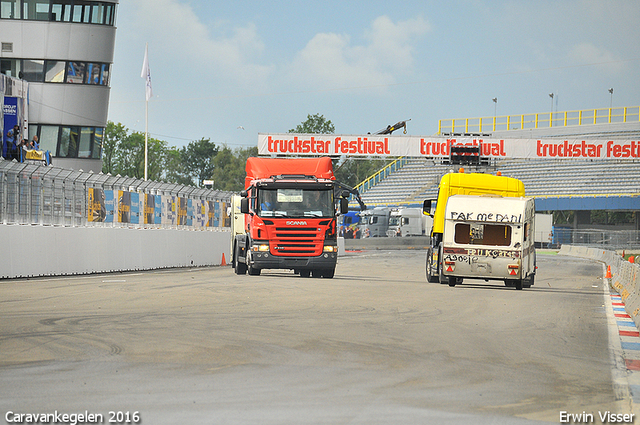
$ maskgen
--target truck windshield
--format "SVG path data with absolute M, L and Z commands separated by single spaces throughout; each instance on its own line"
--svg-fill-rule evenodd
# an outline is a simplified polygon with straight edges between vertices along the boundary
M 292 189 L 260 189 L 258 192 L 257 207 L 258 215 L 262 217 L 333 217 L 334 213 L 333 198 L 333 190 L 305 189 Z
M 474 223 L 459 223 L 455 225 L 455 243 L 460 244 L 486 245 L 491 246 L 507 246 L 511 245 L 511 240 L 512 228 L 508 225 L 501 225 Z
M 389 226 L 398 226 L 400 223 L 400 217 L 396 216 L 393 216 L 389 218 Z

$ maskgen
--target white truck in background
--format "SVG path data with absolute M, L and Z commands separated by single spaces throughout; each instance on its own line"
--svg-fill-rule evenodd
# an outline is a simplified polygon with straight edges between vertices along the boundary
M 533 198 L 509 197 L 488 194 L 486 195 L 454 195 L 449 197 L 446 207 L 443 237 L 443 261 L 440 282 L 454 286 L 466 278 L 504 281 L 505 285 L 519 290 L 533 286 L 536 269 L 536 255 L 534 245 L 535 207 Z
M 410 208 L 403 207 L 399 208 L 393 208 L 390 213 L 389 221 L 389 225 L 386 236 L 391 237 L 420 236 L 424 235 L 426 230 L 431 228 L 433 219 L 426 215 L 424 215 L 421 208 Z

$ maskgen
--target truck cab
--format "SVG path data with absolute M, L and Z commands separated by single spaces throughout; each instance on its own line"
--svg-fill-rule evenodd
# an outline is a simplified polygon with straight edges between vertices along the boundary
M 238 209 L 244 218 L 243 222 L 234 219 L 232 263 L 237 274 L 259 275 L 263 269 L 290 269 L 302 276 L 309 276 L 330 278 L 334 276 L 338 253 L 337 244 L 337 214 L 346 212 L 348 207 L 347 194 L 340 193 L 335 197 L 336 189 L 330 157 L 307 159 L 248 158 L 246 188 L 235 201 L 239 203 L 239 207 L 234 206 L 234 212 Z M 243 224 L 242 230 L 236 227 Z
M 375 208 L 361 212 L 361 216 L 360 225 L 362 237 L 386 237 L 389 224 L 390 211 L 392 210 L 388 207 L 375 207 Z
M 421 209 L 417 208 L 394 208 L 390 212 L 389 225 L 387 232 L 387 236 L 392 237 L 420 236 L 424 235 L 427 222 L 428 222 L 427 217 L 423 215 Z

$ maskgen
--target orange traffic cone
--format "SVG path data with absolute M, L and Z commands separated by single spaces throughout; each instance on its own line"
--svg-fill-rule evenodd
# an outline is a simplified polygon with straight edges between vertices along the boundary
M 224 252 L 222 255 L 221 266 L 226 266 L 227 264 L 225 260 L 225 257 Z
M 635 258 L 632 254 L 632 256 L 630 256 L 628 260 L 630 263 L 634 263 Z
M 607 267 L 607 270 L 605 278 L 609 279 L 612 278 L 611 268 L 609 264 Z

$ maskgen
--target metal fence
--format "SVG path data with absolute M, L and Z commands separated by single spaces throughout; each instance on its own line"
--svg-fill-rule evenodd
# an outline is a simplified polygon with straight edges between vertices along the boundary
M 87 226 L 157 228 L 191 228 L 204 230 L 230 226 L 228 210 L 232 193 L 188 186 L 143 180 L 107 174 L 78 171 L 32 162 L 22 163 L 0 159 L 0 224 L 22 224 L 68 226 L 72 227 Z
M 565 244 L 607 249 L 640 249 L 640 231 L 636 230 L 611 230 L 555 228 L 553 236 L 553 245 L 557 246 Z

